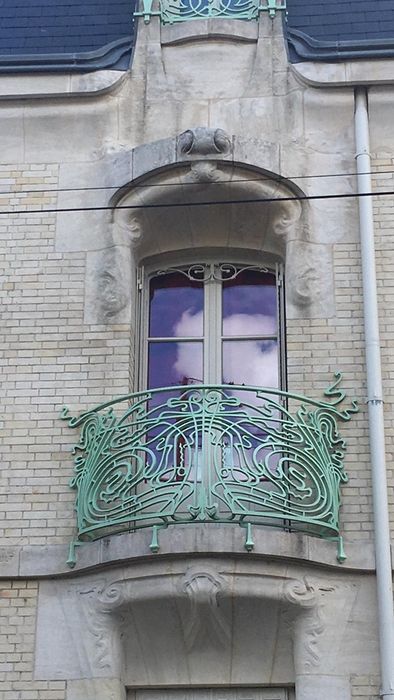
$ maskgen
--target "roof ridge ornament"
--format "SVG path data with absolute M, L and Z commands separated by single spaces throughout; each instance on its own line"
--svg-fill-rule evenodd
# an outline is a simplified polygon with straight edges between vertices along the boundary
M 270 18 L 274 19 L 277 11 L 286 11 L 286 0 L 243 0 L 159 0 L 159 10 L 152 10 L 153 0 L 142 0 L 142 10 L 134 13 L 136 17 L 143 16 L 145 23 L 149 23 L 152 16 L 159 16 L 162 24 L 170 24 L 198 19 L 214 19 L 219 18 L 230 19 L 257 20 L 261 12 L 267 12 Z

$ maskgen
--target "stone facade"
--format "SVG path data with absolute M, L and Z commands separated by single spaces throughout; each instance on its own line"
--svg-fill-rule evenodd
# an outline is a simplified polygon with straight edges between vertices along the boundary
M 263 16 L 256 23 L 216 20 L 161 26 L 157 17 L 139 27 L 132 69 L 120 78 L 107 71 L 90 75 L 5 78 L 1 92 L 0 259 L 5 277 L 0 292 L 3 311 L 1 364 L 4 369 L 0 489 L 0 602 L 2 613 L 0 652 L 1 699 L 7 700 L 127 700 L 152 689 L 222 687 L 232 698 L 237 688 L 276 689 L 281 698 L 301 700 L 374 700 L 380 696 L 372 512 L 358 210 L 355 196 L 354 85 L 351 77 L 333 77 L 306 65 L 304 74 L 288 64 L 280 19 Z M 137 388 L 136 268 L 150 260 L 191 260 L 214 249 L 247 260 L 282 259 L 286 267 L 288 388 L 319 401 L 337 369 L 343 372 L 343 387 L 350 398 L 360 399 L 360 412 L 340 429 L 347 443 L 346 464 L 349 481 L 342 489 L 341 525 L 347 560 L 338 564 L 335 544 L 297 533 L 257 530 L 253 554 L 245 552 L 241 528 L 216 525 L 175 526 L 160 533 L 160 552 L 152 555 L 148 531 L 118 535 L 80 546 L 74 571 L 67 566 L 68 545 L 75 536 L 74 492 L 68 486 L 74 468 L 70 449 L 79 438 L 58 416 L 65 404 L 74 415 Z M 385 385 L 389 500 L 393 509 L 393 380 L 391 344 L 394 330 L 392 203 L 393 179 L 392 88 L 376 86 L 369 93 L 375 199 L 374 203 L 383 366 Z M 229 201 L 270 199 L 269 205 L 256 201 L 233 206 Z M 193 206 L 209 199 L 212 208 Z M 167 206 L 181 202 L 191 204 L 178 209 Z

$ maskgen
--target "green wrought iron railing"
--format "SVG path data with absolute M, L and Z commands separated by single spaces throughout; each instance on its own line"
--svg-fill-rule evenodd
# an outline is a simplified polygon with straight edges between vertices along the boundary
M 198 19 L 212 19 L 216 18 L 250 20 L 257 20 L 260 14 L 265 12 L 273 19 L 278 11 L 286 11 L 286 0 L 170 0 L 158 0 L 158 9 L 154 9 L 153 0 L 142 0 L 142 10 L 135 12 L 135 16 L 141 16 L 147 24 L 153 16 L 159 16 L 163 24 L 170 24 Z
M 339 530 L 340 484 L 348 480 L 343 465 L 346 444 L 338 432 L 338 420 L 347 422 L 358 409 L 355 401 L 347 408 L 340 408 L 346 395 L 338 388 L 341 376 L 337 373 L 335 383 L 325 391 L 326 400 L 320 401 L 274 389 L 244 386 L 222 385 L 181 386 L 134 393 L 115 399 L 72 418 L 65 407 L 61 416 L 71 428 L 81 427 L 80 438 L 75 447 L 75 473 L 69 485 L 76 490 L 77 540 L 71 544 L 69 565 L 75 564 L 75 545 L 113 533 L 152 527 L 151 550 L 159 551 L 158 530 L 169 525 L 193 523 L 237 523 L 246 529 L 245 548 L 253 549 L 252 525 L 274 526 L 336 540 L 339 544 L 339 560 L 344 558 Z

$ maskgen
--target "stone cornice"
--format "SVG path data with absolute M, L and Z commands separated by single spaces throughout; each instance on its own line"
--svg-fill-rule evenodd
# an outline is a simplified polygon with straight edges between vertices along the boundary
M 309 61 L 291 64 L 291 69 L 296 78 L 305 84 L 315 87 L 347 87 L 351 88 L 360 85 L 368 86 L 381 85 L 390 85 L 394 84 L 393 59 L 384 59 L 364 60 L 360 59 L 358 60 L 345 60 L 337 62 L 329 61 L 323 62 Z
M 127 75 L 127 71 L 111 70 L 101 70 L 84 73 L 75 73 L 65 72 L 56 74 L 50 73 L 11 74 L 2 76 L 0 84 L 0 101 L 7 100 L 30 100 L 58 98 L 89 97 L 107 93 L 116 88 L 121 84 Z
M 374 573 L 373 543 L 345 542 L 346 560 L 340 565 L 337 560 L 336 543 L 318 539 L 298 533 L 291 533 L 255 527 L 253 533 L 255 546 L 252 554 L 245 551 L 244 544 L 244 529 L 232 526 L 196 524 L 169 528 L 160 532 L 160 549 L 158 554 L 152 554 L 150 549 L 151 533 L 149 529 L 105 538 L 78 546 L 77 565 L 71 570 L 67 565 L 68 545 L 26 546 L 0 546 L 0 578 L 39 578 L 73 576 L 88 571 L 97 571 L 109 566 L 117 566 L 128 562 L 157 561 L 170 558 L 201 556 L 212 558 L 227 556 L 238 558 L 290 561 L 305 565 L 346 572 Z

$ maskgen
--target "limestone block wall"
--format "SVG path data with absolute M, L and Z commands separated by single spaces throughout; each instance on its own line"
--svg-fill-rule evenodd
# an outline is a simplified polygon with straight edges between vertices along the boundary
M 379 677 L 372 675 L 366 675 L 362 676 L 352 676 L 352 700 L 378 700 L 380 696 L 380 690 Z

